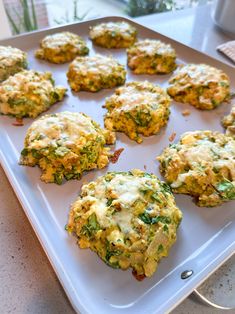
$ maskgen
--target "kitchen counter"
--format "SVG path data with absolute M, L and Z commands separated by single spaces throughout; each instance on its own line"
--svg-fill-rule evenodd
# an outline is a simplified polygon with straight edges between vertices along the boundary
M 45 314 L 64 313 L 68 314 L 74 312 L 40 244 L 34 232 L 0 165 L 0 245 L 1 249 L 0 262 L 0 313 L 22 313 Z M 187 9 L 182 11 L 159 14 L 136 18 L 137 21 L 153 29 L 223 61 L 231 64 L 227 59 L 216 51 L 214 47 L 233 38 L 223 33 L 214 25 L 210 16 L 210 6 L 204 6 L 199 8 Z M 194 296 L 190 296 L 174 309 L 172 313 L 179 314 L 210 314 L 215 313 L 215 310 L 200 303 Z M 224 311 L 218 309 L 217 313 L 223 313 Z M 228 313 L 235 313 L 234 310 Z
M 136 18 L 136 21 L 182 43 L 198 50 L 233 66 L 235 66 L 229 59 L 215 49 L 217 46 L 230 40 L 235 40 L 235 35 L 233 36 L 223 33 L 213 22 L 211 15 L 212 6 L 206 5 L 191 9 L 187 9 L 179 11 L 156 14 Z

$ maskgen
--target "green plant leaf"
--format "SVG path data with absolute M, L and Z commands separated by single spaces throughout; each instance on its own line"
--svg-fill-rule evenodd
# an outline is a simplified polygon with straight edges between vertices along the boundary
M 18 27 L 17 26 L 11 16 L 8 10 L 6 8 L 6 13 L 12 28 L 15 34 L 19 34 L 20 32 L 20 28 Z
M 32 29 L 30 18 L 29 11 L 28 3 L 27 0 L 19 0 L 21 1 L 21 5 L 23 10 L 23 17 L 25 29 L 25 31 L 31 31 Z
M 73 10 L 74 12 L 73 17 L 75 21 L 78 17 L 77 12 L 77 0 L 74 0 L 73 2 L 74 10 Z
M 37 19 L 35 9 L 34 1 L 32 0 L 31 1 L 32 14 L 33 20 L 33 26 L 34 30 L 38 29 Z

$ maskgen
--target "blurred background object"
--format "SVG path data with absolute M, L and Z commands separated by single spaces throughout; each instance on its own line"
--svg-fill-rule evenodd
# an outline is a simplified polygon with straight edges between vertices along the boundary
M 32 31 L 48 26 L 47 10 L 46 9 L 45 1 L 41 0 L 4 0 L 5 9 L 13 34 L 18 34 Z
M 179 10 L 206 4 L 212 2 L 212 0 L 89 0 L 70 0 L 66 1 L 62 0 L 0 0 L 0 4 L 3 1 L 8 19 L 13 34 L 17 34 L 32 31 L 38 29 L 71 23 L 109 15 L 119 15 L 132 17 L 136 17 L 156 13 L 160 13 L 170 11 Z
M 235 34 L 235 1 L 233 0 L 216 0 L 214 3 L 214 7 L 212 12 L 212 16 L 214 20 L 214 21 L 222 30 L 230 33 Z
M 3 2 L 0 0 L 0 19 L 1 23 L 0 34 L 0 39 L 7 37 L 9 37 L 11 34 L 10 26 L 9 25 L 6 14 L 4 8 Z

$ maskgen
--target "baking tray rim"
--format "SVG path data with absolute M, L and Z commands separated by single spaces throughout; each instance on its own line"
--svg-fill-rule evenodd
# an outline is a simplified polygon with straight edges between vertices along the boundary
M 38 223 L 37 218 L 26 198 L 26 196 L 20 186 L 5 156 L 4 156 L 0 140 L 0 163 L 28 219 L 53 268 L 73 307 L 77 312 L 82 310 L 82 313 L 88 313 L 86 308 L 81 299 L 76 294 L 68 277 L 61 267 L 60 262 L 56 257 L 53 248 L 47 240 L 44 232 L 42 226 Z M 72 26 L 76 26 L 82 24 L 88 24 L 91 22 L 99 22 L 118 19 L 124 20 L 142 28 L 144 28 L 153 32 L 157 35 L 160 35 L 170 41 L 204 56 L 219 64 L 223 63 L 223 67 L 228 67 L 229 69 L 234 71 L 234 66 L 210 56 L 209 54 L 202 52 L 156 31 L 150 27 L 147 27 L 130 18 L 120 15 L 110 15 L 87 20 L 82 22 L 71 23 L 54 27 L 50 27 L 34 31 L 29 33 L 25 33 L 6 38 L 0 39 L 0 44 L 4 44 L 4 42 L 18 40 L 16 39 L 31 37 L 38 34 L 50 33 L 62 29 L 66 29 Z M 211 266 L 209 271 L 205 274 L 207 267 L 199 274 L 190 279 L 189 284 L 184 286 L 178 294 L 161 308 L 160 312 L 156 310 L 154 313 L 161 313 L 169 312 L 182 302 L 186 297 L 215 271 L 235 253 L 235 239 L 234 242 L 212 261 L 213 267 Z

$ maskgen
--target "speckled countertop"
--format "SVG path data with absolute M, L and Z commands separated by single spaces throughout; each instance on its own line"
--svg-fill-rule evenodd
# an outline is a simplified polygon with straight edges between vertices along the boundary
M 45 254 L 2 169 L 0 165 L 0 246 L 1 250 L 0 259 L 0 314 L 8 313 L 59 314 L 69 314 L 74 312 Z M 137 21 L 158 31 L 166 35 L 211 55 L 225 62 L 230 62 L 215 50 L 215 46 L 232 39 L 221 32 L 213 23 L 210 16 L 210 6 L 205 6 L 197 9 L 190 9 L 182 11 L 138 18 Z M 211 277 L 201 288 L 213 297 L 218 299 L 222 302 L 229 297 L 231 302 L 235 302 L 235 256 L 234 256 Z M 212 309 L 201 303 L 193 296 L 191 295 L 171 312 L 175 314 L 206 314 L 223 313 L 226 311 Z M 228 312 L 235 314 L 235 309 Z

